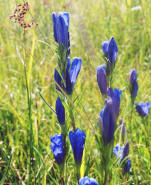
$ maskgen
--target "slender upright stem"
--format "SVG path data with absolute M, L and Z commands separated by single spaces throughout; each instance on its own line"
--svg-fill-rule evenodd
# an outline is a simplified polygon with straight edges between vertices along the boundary
M 30 158 L 29 173 L 29 184 L 31 184 L 31 168 L 33 160 L 33 150 L 32 146 L 33 142 L 33 136 L 32 138 L 33 132 L 32 122 L 31 115 L 31 100 L 29 90 L 27 76 L 26 68 L 24 64 L 24 71 L 25 75 L 26 87 L 27 94 L 28 108 L 28 114 L 30 126 L 30 138 L 29 142 L 30 150 Z
M 29 172 L 29 184 L 31 184 L 31 179 L 32 169 L 31 167 L 33 164 L 32 165 L 33 161 L 33 149 L 32 144 L 33 146 L 33 129 L 32 125 L 31 112 L 31 100 L 29 88 L 27 76 L 26 65 L 24 62 L 24 71 L 25 78 L 26 88 L 27 96 L 28 112 L 29 123 L 30 125 L 29 124 L 30 132 L 30 139 L 27 141 L 29 141 L 30 153 L 30 157 Z M 25 45 L 26 41 L 25 32 L 23 33 L 24 49 L 23 47 L 24 54 L 23 52 L 24 56 L 24 60 L 25 62 Z
M 77 180 L 79 183 L 80 175 L 80 170 L 81 164 L 76 164 L 76 174 Z
M 75 127 L 75 122 L 73 113 L 73 109 L 72 96 L 71 97 L 68 102 L 69 106 L 69 111 L 71 120 L 72 128 L 73 126 L 73 130 L 74 132 L 76 128 Z

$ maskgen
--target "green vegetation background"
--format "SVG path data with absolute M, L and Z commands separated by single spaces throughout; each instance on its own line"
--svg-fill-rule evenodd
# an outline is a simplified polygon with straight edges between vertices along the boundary
M 119 176 L 120 170 L 115 164 L 112 173 L 112 184 L 149 184 L 151 181 L 151 120 L 151 116 L 144 120 L 140 118 L 134 108 L 132 120 L 130 122 L 130 114 L 131 110 L 128 83 L 128 78 L 130 69 L 135 68 L 138 73 L 138 77 L 139 89 L 136 101 L 141 102 L 151 101 L 151 0 L 76 0 L 29 0 L 31 14 L 39 25 L 27 30 L 26 35 L 26 41 L 23 37 L 23 30 L 16 24 L 9 20 L 9 17 L 13 12 L 17 4 L 24 1 L 6 0 L 0 0 L 0 184 L 29 184 L 28 180 L 30 175 L 31 180 L 31 184 L 59 184 L 58 180 L 59 176 L 57 167 L 54 163 L 54 159 L 53 155 L 50 151 L 50 136 L 60 132 L 56 117 L 42 100 L 39 95 L 39 91 L 51 106 L 55 109 L 55 102 L 58 95 L 55 89 L 54 76 L 54 69 L 57 64 L 56 47 L 53 36 L 51 14 L 53 12 L 66 11 L 70 13 L 71 58 L 76 57 L 82 57 L 82 67 L 75 86 L 74 97 L 78 99 L 74 105 L 74 114 L 77 127 L 84 130 L 87 134 L 85 149 L 84 162 L 82 167 L 81 174 L 96 178 L 98 182 L 101 177 L 99 162 L 99 153 L 95 139 L 94 133 L 98 132 L 97 125 L 100 110 L 104 107 L 103 99 L 97 85 L 95 68 L 99 65 L 104 63 L 101 44 L 105 40 L 109 40 L 113 35 L 118 45 L 118 59 L 114 73 L 113 87 L 122 89 L 121 110 L 119 118 L 123 118 L 127 131 L 127 140 L 130 144 L 130 158 L 132 162 L 131 174 L 124 176 Z M 26 82 L 24 72 L 24 67 L 21 61 L 22 57 L 27 68 L 27 76 L 31 98 L 31 120 L 33 128 L 33 141 L 32 145 L 34 154 L 32 169 L 29 175 L 29 163 L 30 123 L 28 116 L 29 112 L 26 89 Z M 72 152 L 70 147 L 70 153 L 68 157 L 68 167 L 66 175 L 69 184 L 77 184 L 74 175 L 74 162 Z M 120 132 L 118 128 L 115 137 L 115 145 L 119 140 Z M 69 116 L 67 111 L 66 115 L 67 125 L 71 128 L 68 121 Z M 132 8 L 140 6 L 137 10 Z

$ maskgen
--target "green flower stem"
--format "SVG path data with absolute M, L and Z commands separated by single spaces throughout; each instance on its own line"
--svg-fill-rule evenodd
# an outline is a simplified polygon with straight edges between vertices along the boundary
M 135 99 L 132 97 L 131 96 L 131 100 L 130 107 L 131 107 L 130 120 L 129 119 L 130 123 L 130 132 L 132 132 L 132 125 L 133 113 L 134 103 Z
M 113 148 L 113 142 L 110 143 L 104 146 L 102 154 L 103 154 L 102 159 L 103 159 L 102 164 L 102 165 L 104 169 L 104 178 L 103 185 L 110 184 L 111 179 L 112 175 L 111 169 L 112 169 L 111 163 L 111 159 Z
M 70 98 L 68 102 L 69 108 L 69 112 L 72 126 L 73 127 L 73 131 L 75 131 L 76 127 L 75 126 L 75 122 L 73 113 L 74 107 L 72 101 L 72 95 L 68 98 Z
M 67 150 L 66 140 L 67 132 L 66 125 L 64 122 L 64 125 L 61 125 L 61 132 L 63 136 L 63 143 L 64 147 L 63 145 L 64 151 L 64 160 L 62 165 L 61 166 L 61 180 L 59 180 L 63 183 L 62 184 L 64 183 L 65 185 L 64 181 L 65 175 L 64 177 L 65 167 L 66 162 Z
M 81 163 L 79 164 L 80 163 L 76 163 L 76 177 L 78 182 L 79 182 L 80 176 L 80 171 Z

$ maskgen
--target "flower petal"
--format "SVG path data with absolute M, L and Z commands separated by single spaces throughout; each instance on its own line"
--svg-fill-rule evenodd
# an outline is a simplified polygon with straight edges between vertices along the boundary
M 108 49 L 108 57 L 109 61 L 113 64 L 116 60 L 118 51 L 117 45 L 115 40 L 114 37 L 112 37 L 109 42 Z
M 65 122 L 65 110 L 63 105 L 60 99 L 61 98 L 57 98 L 56 103 L 56 110 L 57 118 L 60 124 L 64 124 Z
M 70 73 L 70 77 L 72 85 L 73 87 L 75 85 L 76 81 L 77 78 L 80 71 L 82 62 L 81 58 L 74 58 L 72 63 L 71 66 Z

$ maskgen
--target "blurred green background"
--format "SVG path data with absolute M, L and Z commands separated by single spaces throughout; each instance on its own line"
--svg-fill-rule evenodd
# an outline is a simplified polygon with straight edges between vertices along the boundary
M 128 85 L 129 70 L 135 68 L 138 73 L 139 90 L 136 102 L 151 102 L 151 14 L 151 0 L 41 0 L 28 0 L 30 8 L 29 20 L 32 16 L 38 25 L 26 30 L 24 38 L 24 30 L 11 20 L 8 17 L 13 14 L 17 3 L 22 3 L 25 1 L 5 0 L 0 0 L 0 183 L 5 184 L 28 184 L 29 175 L 31 176 L 31 184 L 59 184 L 57 174 L 57 168 L 54 163 L 54 159 L 53 155 L 50 151 L 50 136 L 60 132 L 56 117 L 50 110 L 40 97 L 39 91 L 54 110 L 55 108 L 55 102 L 58 94 L 55 89 L 54 76 L 54 70 L 57 64 L 56 47 L 53 36 L 52 23 L 51 16 L 52 12 L 67 11 L 70 15 L 71 58 L 76 57 L 82 57 L 82 67 L 76 83 L 73 96 L 78 99 L 74 105 L 74 114 L 77 127 L 84 130 L 87 136 L 86 140 L 84 160 L 81 175 L 87 175 L 95 178 L 99 181 L 101 175 L 98 164 L 99 158 L 99 154 L 95 140 L 94 133 L 98 132 L 97 125 L 100 110 L 104 107 L 103 99 L 97 84 L 95 67 L 105 62 L 103 57 L 102 48 L 102 42 L 110 39 L 113 35 L 118 46 L 118 59 L 114 73 L 113 82 L 113 87 L 122 89 L 121 110 L 119 118 L 123 118 L 127 131 L 127 139 L 130 143 L 130 158 L 132 161 L 132 166 L 131 173 L 120 178 L 118 168 L 113 169 L 113 184 L 150 184 L 151 180 L 151 147 L 150 143 L 151 135 L 151 116 L 144 120 L 139 117 L 134 108 L 132 120 L 130 122 L 130 97 Z M 29 147 L 30 123 L 28 115 L 29 111 L 24 70 L 24 66 L 21 61 L 23 59 L 27 70 L 27 78 L 29 86 L 29 92 L 31 95 L 31 120 L 33 128 L 33 146 L 34 156 L 33 160 L 32 173 L 29 174 Z M 68 184 L 76 184 L 73 167 L 74 163 L 72 152 L 70 148 L 69 160 L 67 174 Z M 115 137 L 115 145 L 119 140 L 119 132 L 118 128 Z M 67 111 L 66 116 L 67 122 L 69 116 Z

